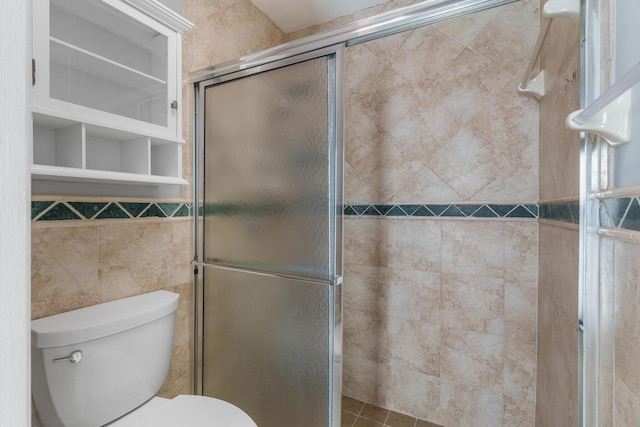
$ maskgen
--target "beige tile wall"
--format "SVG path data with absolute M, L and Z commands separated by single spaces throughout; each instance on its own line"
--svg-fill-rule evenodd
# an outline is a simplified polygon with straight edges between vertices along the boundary
M 140 220 L 111 222 L 107 221 L 84 221 L 80 224 L 49 224 L 37 223 L 32 226 L 32 318 L 35 319 L 117 299 L 163 289 L 180 294 L 181 298 L 177 314 L 172 364 L 169 375 L 161 394 L 170 397 L 182 393 L 189 393 L 191 389 L 191 354 L 192 328 L 190 323 L 191 313 L 191 274 L 189 254 L 191 228 L 189 219 L 174 220 Z
M 567 115 L 580 108 L 580 93 L 579 56 L 580 38 L 579 23 L 566 19 L 556 19 L 552 25 L 540 55 L 540 67 L 545 70 L 545 94 L 540 103 L 540 201 L 545 202 L 570 199 L 575 200 L 579 197 L 579 133 L 567 130 L 564 123 Z
M 620 427 L 635 426 L 640 418 L 640 366 L 637 362 L 637 355 L 640 350 L 640 344 L 637 338 L 640 333 L 640 316 L 637 309 L 640 304 L 640 291 L 638 285 L 638 279 L 640 272 L 637 262 L 640 256 L 640 248 L 638 244 L 610 238 L 603 238 L 601 242 L 600 309 L 600 333 L 599 408 L 599 424 Z
M 346 60 L 345 125 L 345 200 L 351 203 L 420 203 L 476 201 L 481 202 L 535 202 L 538 198 L 538 108 L 535 100 L 517 93 L 518 80 L 536 37 L 538 9 L 527 1 L 513 4 L 347 48 Z
M 578 229 L 551 222 L 540 224 L 539 245 L 538 340 L 536 426 L 545 427 L 577 425 L 578 379 L 578 358 L 576 326 L 578 315 Z M 565 129 L 564 120 L 569 113 L 579 108 L 579 23 L 565 19 L 558 19 L 553 22 L 540 56 L 540 67 L 545 70 L 545 95 L 540 102 L 539 187 L 541 203 L 558 201 L 577 200 L 579 196 L 579 134 Z
M 347 217 L 345 227 L 344 358 L 344 394 L 447 426 L 487 425 L 496 426 L 533 426 L 536 364 L 537 245 L 537 223 L 533 221 L 440 220 L 426 219 L 362 219 Z
M 577 325 L 578 293 L 578 232 L 574 229 L 564 228 L 551 224 L 540 224 L 540 235 L 538 313 L 538 364 L 536 422 L 537 427 L 568 426 L 577 426 L 578 406 L 578 338 L 576 330 Z
M 537 275 L 537 225 L 535 221 L 406 219 L 398 220 L 347 217 L 345 229 L 344 394 L 448 426 L 482 425 L 503 426 L 533 426 L 535 394 Z M 522 2 L 348 48 L 346 57 L 345 196 L 348 203 L 536 202 L 538 198 L 538 114 L 536 101 L 517 94 L 518 81 L 537 34 L 538 8 L 532 3 Z

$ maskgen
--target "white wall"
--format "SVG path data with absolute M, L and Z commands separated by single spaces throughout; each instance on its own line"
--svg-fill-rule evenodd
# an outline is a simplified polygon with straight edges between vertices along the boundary
M 30 347 L 29 334 L 30 300 L 30 180 L 28 167 L 31 148 L 30 87 L 31 39 L 30 1 L 3 1 L 0 16 L 0 344 L 0 426 L 15 427 L 30 426 L 31 421 L 30 396 Z

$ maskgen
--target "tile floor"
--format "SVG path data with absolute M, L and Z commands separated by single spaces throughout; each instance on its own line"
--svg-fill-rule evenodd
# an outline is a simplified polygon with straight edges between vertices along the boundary
M 345 396 L 342 396 L 342 402 L 341 427 L 439 427 L 443 427 L 438 425 L 406 415 L 385 409 Z

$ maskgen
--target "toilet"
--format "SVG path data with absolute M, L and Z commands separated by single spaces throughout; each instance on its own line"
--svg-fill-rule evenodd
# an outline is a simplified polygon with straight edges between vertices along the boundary
M 157 291 L 31 321 L 32 359 L 32 394 L 42 424 L 46 427 L 236 427 L 257 427 L 251 418 L 239 408 L 225 401 L 203 396 L 181 395 L 169 400 L 155 396 L 162 386 L 169 371 L 173 344 L 173 332 L 179 295 L 166 291 Z

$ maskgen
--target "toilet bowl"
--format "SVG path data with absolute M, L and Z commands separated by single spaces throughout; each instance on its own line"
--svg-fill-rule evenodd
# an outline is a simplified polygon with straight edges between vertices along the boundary
M 139 408 L 109 424 L 108 427 L 223 427 L 257 427 L 250 417 L 244 412 L 232 404 L 221 400 L 202 396 L 180 395 L 170 400 L 156 396 Z
M 179 295 L 166 291 L 158 291 L 97 305 L 32 321 L 32 392 L 36 408 L 44 427 L 205 427 L 257 427 L 248 414 L 230 403 L 204 396 L 181 395 L 169 400 L 155 396 L 164 383 L 169 370 L 173 345 L 173 332 Z

